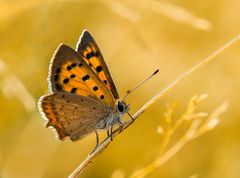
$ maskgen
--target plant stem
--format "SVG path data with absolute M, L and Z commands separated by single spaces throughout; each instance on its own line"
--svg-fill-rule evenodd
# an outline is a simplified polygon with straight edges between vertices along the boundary
M 240 35 L 238 35 L 220 48 L 202 60 L 179 77 L 171 83 L 165 88 L 157 94 L 139 109 L 132 117 L 133 117 L 135 121 L 143 112 L 160 98 L 167 93 L 175 86 L 181 81 L 191 74 L 195 71 L 201 68 L 214 59 L 223 52 L 229 47 L 235 43 L 240 39 Z M 105 148 L 106 148 L 111 141 L 111 137 L 107 137 L 103 142 L 101 142 L 99 146 L 87 156 L 77 168 L 73 171 L 69 177 L 70 178 L 74 178 L 79 176 L 80 174 L 95 157 Z M 157 160 L 157 164 L 161 164 L 165 163 L 168 159 L 170 155 L 178 150 L 182 147 L 182 140 L 179 144 L 179 142 L 172 148 L 166 152 L 161 160 Z M 133 123 L 131 119 L 128 119 L 124 124 L 123 128 L 121 133 Z M 118 128 L 112 133 L 112 138 L 116 137 L 119 134 L 120 128 Z

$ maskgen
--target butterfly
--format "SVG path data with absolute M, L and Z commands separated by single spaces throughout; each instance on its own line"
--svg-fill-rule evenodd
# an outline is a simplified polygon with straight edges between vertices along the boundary
M 98 130 L 103 129 L 111 130 L 115 124 L 123 125 L 122 117 L 129 111 L 129 105 L 119 98 L 118 92 L 106 63 L 92 35 L 86 30 L 84 30 L 81 35 L 79 41 L 75 50 L 64 44 L 60 44 L 56 50 L 50 62 L 48 78 L 48 82 L 50 94 L 40 97 L 38 104 L 39 110 L 43 117 L 47 122 L 46 127 L 53 127 L 57 132 L 58 138 L 62 141 L 65 137 L 69 137 L 72 141 L 76 141 L 95 131 L 97 140 L 97 146 L 99 141 Z

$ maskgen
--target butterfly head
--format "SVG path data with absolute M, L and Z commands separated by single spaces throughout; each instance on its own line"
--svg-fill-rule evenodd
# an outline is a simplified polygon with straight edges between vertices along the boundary
M 119 100 L 116 105 L 116 110 L 121 114 L 127 113 L 130 107 L 128 103 L 127 105 L 124 101 Z

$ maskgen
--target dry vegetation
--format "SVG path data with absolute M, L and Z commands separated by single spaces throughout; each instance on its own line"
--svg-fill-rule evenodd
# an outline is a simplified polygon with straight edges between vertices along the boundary
M 240 87 L 239 76 L 239 42 L 226 50 L 220 48 L 227 42 L 239 34 L 240 2 L 235 0 L 225 1 L 177 1 L 139 0 L 129 1 L 125 0 L 115 1 L 106 0 L 102 1 L 91 0 L 87 1 L 82 0 L 40 1 L 13 0 L 0 2 L 0 126 L 0 177 L 47 177 L 67 177 L 80 162 L 84 160 L 95 144 L 95 138 L 93 134 L 78 142 L 74 143 L 68 140 L 64 142 L 58 141 L 50 129 L 44 128 L 44 122 L 36 109 L 36 102 L 41 95 L 47 92 L 47 74 L 50 58 L 58 44 L 62 42 L 74 47 L 83 29 L 87 28 L 95 37 L 106 59 L 121 94 L 136 85 L 157 68 L 160 68 L 160 73 L 149 82 L 131 95 L 127 100 L 131 105 L 131 113 L 133 114 L 153 97 L 158 96 L 146 107 L 149 107 L 134 124 L 123 132 L 100 154 L 93 161 L 80 176 L 84 178 L 101 177 L 123 178 L 128 177 L 163 177 L 216 178 L 220 177 L 229 178 L 238 178 L 240 172 L 238 166 L 240 164 L 239 151 L 240 144 L 239 139 L 239 92 Z M 216 59 L 182 81 L 159 100 L 159 91 L 164 91 L 174 79 L 181 78 L 182 74 L 210 54 L 209 59 Z M 226 100 L 230 102 L 229 109 L 219 118 L 229 105 L 225 102 L 216 108 L 221 103 Z M 209 98 L 203 102 L 207 95 L 195 95 L 195 93 L 208 93 Z M 163 107 L 170 101 L 176 101 L 167 105 L 167 110 Z M 106 135 L 102 133 L 100 138 L 104 139 Z M 218 53 L 211 53 L 219 48 Z

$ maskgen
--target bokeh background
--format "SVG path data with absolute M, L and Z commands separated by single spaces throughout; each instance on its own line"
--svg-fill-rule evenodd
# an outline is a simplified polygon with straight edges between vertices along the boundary
M 152 0 L 114 1 L 106 0 L 102 1 L 94 0 L 1 0 L 0 5 L 0 177 L 7 178 L 38 178 L 67 177 L 73 170 L 87 155 L 95 145 L 95 135 L 91 134 L 83 140 L 73 143 L 68 140 L 64 142 L 58 141 L 55 137 L 52 129 L 46 129 L 37 108 L 37 100 L 42 95 L 48 93 L 47 79 L 48 65 L 54 51 L 60 43 L 65 43 L 74 48 L 83 29 L 88 29 L 93 35 L 98 43 L 111 71 L 117 86 L 121 95 L 138 84 L 156 69 L 160 69 L 159 74 L 146 84 L 133 93 L 127 100 L 131 105 L 132 114 L 152 97 L 183 73 L 231 39 L 240 33 L 240 0 L 218 0 L 206 1 L 174 0 L 168 1 Z M 90 164 L 81 177 L 85 178 L 126 177 L 156 159 L 163 138 L 157 132 L 157 128 L 163 124 L 163 115 L 166 103 L 175 101 L 177 105 L 176 118 L 184 112 L 190 97 L 196 94 L 206 93 L 210 96 L 201 105 L 200 110 L 210 112 L 217 106 L 225 100 L 229 101 L 229 109 L 222 115 L 220 124 L 213 130 L 188 144 L 172 158 L 147 177 L 182 178 L 190 177 L 207 178 L 238 178 L 240 174 L 240 107 L 240 74 L 239 70 L 240 62 L 240 43 L 236 43 L 206 66 L 192 75 L 182 82 L 148 109 L 131 127 L 121 134 Z

